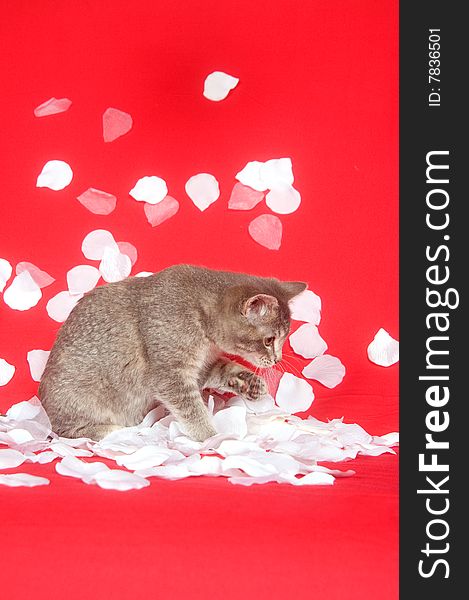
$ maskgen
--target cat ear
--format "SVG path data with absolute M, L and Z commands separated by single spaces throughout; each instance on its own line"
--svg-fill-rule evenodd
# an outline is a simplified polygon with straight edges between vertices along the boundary
M 288 301 L 298 295 L 306 289 L 307 289 L 307 284 L 303 282 L 282 282 L 282 287 L 287 296 Z
M 249 321 L 253 322 L 261 320 L 271 315 L 278 307 L 278 301 L 275 297 L 264 294 L 258 294 L 247 299 L 243 304 L 242 313 Z

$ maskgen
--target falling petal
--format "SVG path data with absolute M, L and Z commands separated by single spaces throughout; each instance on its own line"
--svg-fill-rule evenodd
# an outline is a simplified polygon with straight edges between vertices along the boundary
M 185 183 L 185 189 L 187 194 L 200 211 L 204 211 L 219 198 L 220 193 L 218 181 L 216 179 L 213 175 L 206 173 L 200 173 L 193 176 Z
M 46 310 L 50 318 L 57 322 L 61 323 L 65 321 L 79 300 L 81 299 L 82 295 L 72 295 L 67 291 L 62 291 L 51 298 L 47 303 Z
M 215 71 L 207 76 L 204 82 L 204 89 L 203 94 L 205 98 L 214 101 L 219 101 L 224 99 L 228 96 L 229 92 L 237 86 L 239 79 L 220 71 Z
M 301 202 L 301 195 L 293 186 L 284 184 L 278 184 L 277 186 L 269 191 L 266 196 L 266 204 L 272 211 L 278 214 L 291 214 L 297 210 Z
M 264 199 L 264 193 L 253 189 L 239 182 L 234 185 L 229 201 L 228 206 L 229 209 L 238 210 L 249 210 L 253 208 Z
M 107 247 L 118 249 L 118 247 L 111 233 L 106 230 L 95 230 L 86 235 L 82 243 L 82 251 L 85 257 L 91 260 L 102 260 L 104 252 Z
M 31 376 L 34 381 L 38 382 L 40 381 L 48 359 L 50 352 L 45 350 L 35 349 L 37 350 L 32 350 L 27 353 L 27 360 L 29 365 Z
M 145 176 L 140 178 L 129 193 L 135 200 L 145 202 L 151 204 L 157 204 L 163 201 L 163 199 L 167 196 L 168 190 L 165 180 L 157 176 Z
M 267 189 L 272 190 L 279 186 L 285 185 L 288 186 L 292 186 L 294 179 L 292 168 L 292 163 L 291 158 L 281 158 L 277 159 L 272 159 L 260 164 L 260 178 L 266 184 Z
M 309 409 L 314 399 L 314 393 L 310 384 L 303 379 L 297 377 L 291 373 L 285 372 L 280 381 L 276 397 L 276 402 L 279 407 L 293 414 L 298 412 L 302 412 Z
M 123 280 L 130 275 L 132 264 L 130 259 L 126 254 L 122 254 L 118 248 L 105 247 L 103 257 L 100 263 L 99 270 L 104 280 L 109 283 Z
M 23 271 L 13 279 L 13 281 L 10 286 L 6 289 L 3 295 L 4 301 L 9 307 L 15 310 L 24 311 L 36 306 L 42 297 L 42 293 L 40 288 L 33 279 L 28 271 Z
M 68 186 L 72 180 L 73 176 L 73 172 L 70 166 L 66 162 L 59 160 L 49 160 L 44 166 L 37 179 L 36 187 L 46 187 L 56 191 L 60 190 Z
M 35 282 L 41 289 L 50 285 L 56 280 L 46 272 L 40 269 L 31 263 L 29 262 L 21 262 L 16 265 L 16 274 L 18 275 L 24 271 L 28 271 L 31 276 Z
M 328 347 L 326 342 L 322 339 L 316 326 L 310 323 L 306 323 L 300 326 L 294 333 L 290 335 L 289 340 L 291 346 L 294 352 L 306 358 L 314 358 L 324 354 Z
M 265 182 L 261 177 L 260 172 L 262 167 L 264 163 L 257 161 L 252 161 L 247 163 L 245 167 L 241 171 L 236 174 L 236 179 L 244 185 L 249 187 L 257 191 L 265 192 L 268 188 Z
M 138 258 L 138 253 L 136 247 L 132 244 L 128 242 L 119 242 L 117 243 L 120 253 L 128 256 L 131 261 L 132 268 L 136 262 Z
M 342 382 L 345 375 L 346 369 L 339 359 L 330 355 L 323 355 L 316 358 L 303 369 L 302 374 L 309 379 L 313 379 L 318 381 L 325 386 L 332 389 Z
M 57 98 L 53 97 L 38 106 L 34 110 L 34 115 L 37 117 L 42 117 L 56 114 L 64 112 L 68 110 L 72 103 L 72 101 L 67 98 L 55 99 Z
M 279 218 L 273 215 L 263 214 L 251 221 L 248 228 L 249 233 L 254 240 L 261 245 L 271 250 L 277 250 L 280 248 L 282 239 L 282 224 Z
M 127 133 L 132 128 L 133 122 L 131 115 L 118 109 L 109 107 L 103 114 L 103 138 L 105 142 L 111 142 Z
M 101 276 L 100 272 L 96 267 L 89 265 L 79 265 L 67 271 L 67 277 L 68 291 L 73 295 L 81 295 L 94 289 Z
M 390 336 L 388 332 L 382 328 L 380 328 L 373 340 L 369 345 L 367 351 L 369 360 L 377 365 L 387 367 L 399 362 L 399 342 Z
M 321 301 L 320 297 L 310 290 L 305 290 L 289 301 L 289 305 L 291 313 L 291 318 L 294 320 L 307 322 L 316 325 L 320 324 L 321 314 Z
M 11 276 L 13 270 L 11 264 L 6 259 L 0 258 L 0 292 L 2 292 Z
M 92 213 L 100 215 L 107 215 L 114 211 L 117 200 L 115 196 L 111 194 L 91 187 L 76 198 L 80 203 Z
M 0 358 L 0 386 L 4 386 L 7 385 L 14 375 L 15 371 L 15 367 L 9 363 L 4 359 Z
M 159 225 L 173 216 L 179 211 L 179 202 L 168 194 L 162 201 L 155 205 L 145 203 L 144 210 L 146 216 L 149 223 L 152 227 Z

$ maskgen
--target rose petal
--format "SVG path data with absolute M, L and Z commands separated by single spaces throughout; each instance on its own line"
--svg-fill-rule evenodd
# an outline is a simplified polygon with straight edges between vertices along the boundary
M 239 438 L 244 438 L 247 432 L 246 417 L 246 408 L 239 406 L 233 406 L 217 412 L 212 419 L 213 425 L 218 433 L 227 433 Z
M 309 409 L 314 399 L 314 393 L 310 384 L 303 379 L 297 377 L 290 373 L 284 373 L 280 381 L 276 397 L 276 402 L 279 407 L 291 413 L 303 412 Z
M 86 462 L 71 455 L 63 457 L 61 461 L 55 466 L 57 472 L 62 475 L 81 479 L 87 482 L 91 480 L 93 476 L 102 471 L 108 471 L 109 467 L 101 462 Z
M 120 491 L 125 491 L 133 489 L 141 489 L 150 485 L 150 482 L 146 479 L 136 474 L 125 471 L 115 469 L 113 470 L 101 471 L 95 474 L 92 479 L 92 482 L 97 484 L 100 487 L 104 489 L 112 489 Z
M 220 197 L 219 183 L 213 175 L 206 173 L 200 173 L 193 176 L 185 183 L 185 189 L 187 194 L 200 211 L 204 211 Z
M 249 210 L 253 208 L 264 199 L 264 193 L 255 190 L 239 182 L 234 185 L 229 201 L 228 206 L 229 209 L 238 210 Z
M 132 268 L 136 262 L 138 258 L 138 254 L 137 250 L 135 246 L 128 242 L 118 242 L 117 245 L 121 254 L 127 255 L 131 261 Z
M 320 323 L 321 315 L 321 298 L 310 290 L 305 290 L 289 301 L 289 305 L 291 313 L 291 319 L 299 321 L 303 321 L 317 325 Z
M 0 292 L 2 292 L 11 276 L 13 270 L 11 264 L 6 259 L 0 258 Z
M 97 284 L 101 276 L 100 272 L 96 267 L 89 265 L 79 265 L 74 267 L 67 272 L 67 281 L 69 293 L 73 295 L 81 295 L 92 290 Z
M 4 359 L 0 358 L 0 386 L 4 386 L 7 385 L 14 375 L 15 371 L 15 367 L 9 363 Z
M 14 468 L 20 465 L 25 462 L 26 458 L 22 453 L 16 450 L 10 449 L 0 449 L 0 469 Z
M 93 231 L 86 235 L 82 243 L 82 251 L 85 257 L 91 260 L 102 260 L 106 246 L 107 247 L 118 249 L 118 247 L 110 231 L 98 229 Z
M 79 300 L 81 299 L 82 295 L 72 295 L 67 291 L 62 291 L 51 298 L 47 303 L 46 310 L 50 318 L 57 322 L 61 323 L 65 321 Z
M 263 214 L 251 221 L 248 228 L 249 233 L 254 240 L 261 245 L 271 250 L 277 250 L 280 248 L 282 237 L 282 224 L 279 218 L 273 215 Z
M 278 184 L 277 186 L 269 191 L 266 196 L 266 204 L 272 211 L 278 214 L 291 214 L 297 210 L 301 202 L 301 195 L 293 186 L 284 184 Z
M 281 158 L 277 159 L 271 159 L 261 164 L 260 169 L 260 177 L 265 184 L 268 190 L 272 190 L 281 185 L 292 186 L 294 179 L 292 168 L 292 163 L 291 158 Z
M 34 115 L 37 117 L 42 117 L 60 113 L 67 111 L 73 102 L 67 98 L 55 99 L 57 98 L 53 97 L 38 106 L 34 109 Z
M 17 473 L 13 474 L 0 474 L 0 484 L 5 485 L 11 487 L 18 487 L 23 486 L 28 487 L 32 487 L 49 484 L 50 482 L 47 478 L 39 477 L 24 473 Z
M 42 297 L 42 293 L 40 288 L 33 279 L 28 271 L 23 271 L 13 279 L 13 281 L 3 294 L 3 298 L 6 304 L 11 308 L 15 310 L 25 311 L 37 305 Z
M 163 201 L 168 193 L 167 183 L 162 178 L 155 176 L 145 176 L 140 178 L 129 193 L 136 201 L 143 201 L 152 204 L 157 204 Z
M 34 381 L 38 382 L 40 381 L 48 359 L 50 351 L 40 350 L 42 349 L 35 349 L 37 350 L 32 350 L 27 353 L 27 360 L 29 365 L 31 376 Z
M 107 215 L 114 211 L 116 206 L 117 198 L 113 195 L 103 191 L 91 187 L 76 198 L 80 203 L 92 213 L 100 215 Z
M 390 336 L 388 332 L 382 328 L 380 328 L 373 340 L 369 345 L 367 351 L 369 360 L 377 365 L 387 367 L 399 362 L 399 342 Z
M 155 205 L 145 203 L 144 207 L 144 211 L 148 221 L 152 227 L 159 225 L 173 216 L 179 211 L 179 202 L 168 194 L 162 201 Z
M 205 98 L 214 101 L 219 101 L 224 99 L 228 96 L 229 92 L 237 86 L 239 79 L 220 71 L 215 71 L 207 76 L 204 82 L 204 89 L 203 94 Z
M 153 272 L 143 271 L 136 274 L 135 277 L 146 277 L 150 276 L 154 274 Z
M 247 163 L 245 167 L 241 171 L 236 174 L 236 179 L 244 185 L 249 187 L 257 191 L 265 192 L 268 188 L 264 180 L 261 178 L 260 171 L 264 163 L 257 161 L 252 161 Z
M 130 114 L 115 108 L 109 107 L 103 114 L 102 120 L 103 122 L 103 138 L 105 142 L 111 142 L 127 133 L 132 128 L 133 122 L 132 118 Z
M 345 375 L 346 369 L 339 359 L 330 355 L 324 355 L 316 358 L 303 369 L 302 374 L 309 379 L 313 379 L 318 381 L 325 386 L 332 389 L 342 382 Z
M 68 186 L 72 180 L 73 176 L 73 172 L 70 166 L 66 162 L 59 160 L 49 160 L 44 166 L 37 179 L 36 187 L 46 187 L 56 191 L 60 190 Z
M 29 401 L 23 401 L 13 405 L 9 408 L 6 414 L 7 418 L 16 421 L 31 420 L 36 418 L 40 413 L 42 409 L 42 406 L 38 399 L 34 397 L 34 398 Z
M 149 444 L 137 450 L 129 455 L 118 456 L 115 461 L 119 466 L 123 466 L 128 469 L 134 471 L 159 466 L 167 461 L 170 457 L 177 456 L 184 459 L 184 456 L 178 451 Z
M 120 251 L 110 247 L 105 247 L 103 257 L 100 263 L 99 270 L 104 280 L 109 283 L 123 280 L 130 275 L 132 264 L 130 259 L 126 254 L 122 254 Z
M 28 271 L 35 282 L 41 289 L 50 285 L 56 280 L 46 272 L 40 269 L 33 264 L 32 263 L 23 261 L 16 265 L 16 274 L 18 275 L 24 271 Z
M 306 323 L 300 326 L 294 333 L 290 335 L 289 340 L 291 346 L 294 352 L 306 358 L 314 358 L 323 354 L 328 348 L 327 344 L 320 335 L 317 327 L 310 323 Z

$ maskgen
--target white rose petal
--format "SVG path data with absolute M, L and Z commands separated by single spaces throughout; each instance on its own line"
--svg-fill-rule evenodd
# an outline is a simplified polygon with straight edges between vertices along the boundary
M 291 318 L 294 320 L 307 322 L 315 325 L 319 325 L 321 317 L 321 301 L 320 297 L 310 290 L 305 290 L 289 301 L 289 305 L 291 313 Z
M 231 90 L 237 86 L 239 79 L 220 71 L 215 71 L 207 76 L 204 82 L 204 89 L 203 94 L 205 98 L 214 101 L 220 101 L 226 98 Z
M 5 485 L 11 487 L 18 487 L 22 486 L 27 487 L 33 487 L 50 484 L 50 482 L 47 478 L 35 476 L 29 474 L 23 473 L 15 473 L 13 474 L 0 474 L 0 484 Z
M 280 381 L 276 396 L 276 402 L 279 407 L 291 413 L 303 412 L 309 409 L 314 399 L 314 393 L 310 384 L 303 379 L 297 377 L 290 373 L 284 373 Z
M 377 365 L 387 367 L 399 362 L 399 342 L 390 336 L 388 332 L 382 328 L 380 328 L 373 340 L 369 345 L 367 351 L 369 360 Z
M 85 257 L 91 260 L 102 260 L 106 247 L 117 249 L 118 247 L 112 234 L 108 231 L 99 229 L 100 230 L 95 230 L 86 235 L 82 243 L 82 251 Z
M 24 271 L 13 278 L 13 281 L 3 294 L 3 298 L 6 304 L 12 309 L 22 311 L 28 310 L 38 304 L 38 303 L 42 297 L 42 293 L 40 288 L 33 279 L 28 271 Z
M 301 201 L 301 195 L 293 186 L 285 184 L 278 184 L 275 188 L 271 189 L 266 195 L 266 204 L 272 211 L 278 214 L 290 214 L 296 211 L 300 205 Z
M 57 322 L 61 323 L 65 321 L 79 300 L 81 299 L 82 295 L 72 295 L 67 291 L 62 291 L 51 298 L 47 303 L 46 310 L 50 318 Z
M 200 173 L 193 176 L 185 183 L 185 189 L 187 194 L 200 211 L 204 211 L 220 197 L 219 183 L 213 175 L 206 173 Z
M 12 274 L 13 269 L 10 263 L 6 259 L 0 258 L 0 292 L 4 291 L 5 286 Z
M 15 371 L 15 367 L 4 359 L 0 357 L 0 386 L 4 386 L 7 385 L 14 375 Z
M 99 270 L 104 280 L 109 283 L 123 280 L 130 275 L 132 266 L 129 256 L 120 252 L 118 248 L 117 249 L 106 247 L 99 268 Z
M 81 295 L 94 289 L 100 278 L 101 274 L 96 267 L 89 265 L 79 265 L 74 267 L 67 272 L 67 277 L 68 291 L 73 295 Z
M 316 358 L 304 368 L 302 372 L 305 377 L 319 381 L 320 383 L 329 388 L 333 388 L 342 382 L 345 375 L 346 370 L 344 366 L 338 358 L 330 355 L 323 355 Z
M 28 351 L 27 356 L 27 360 L 29 365 L 31 376 L 34 381 L 38 382 L 40 381 L 48 359 L 50 352 L 51 351 L 47 351 L 39 349 Z
M 135 200 L 146 202 L 150 204 L 157 204 L 165 199 L 168 193 L 167 183 L 162 178 L 155 176 L 145 176 L 137 181 L 135 185 L 129 193 Z
M 323 354 L 328 348 L 327 344 L 320 335 L 317 327 L 310 323 L 305 323 L 298 328 L 294 333 L 290 335 L 289 340 L 291 346 L 294 352 L 306 358 L 314 358 Z
M 248 186 L 253 189 L 260 192 L 264 192 L 269 188 L 261 176 L 261 167 L 265 164 L 258 161 L 249 161 L 243 169 L 236 174 L 236 179 L 242 183 L 243 185 Z
M 37 179 L 36 187 L 46 187 L 56 191 L 60 190 L 68 186 L 72 180 L 73 176 L 73 172 L 70 166 L 66 162 L 59 160 L 49 160 L 44 166 Z

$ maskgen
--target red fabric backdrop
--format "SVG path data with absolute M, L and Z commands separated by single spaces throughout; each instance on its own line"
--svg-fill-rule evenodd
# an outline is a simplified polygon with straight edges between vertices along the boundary
M 66 288 L 65 273 L 74 265 L 87 263 L 81 252 L 82 237 L 95 228 L 109 229 L 117 239 L 132 242 L 140 253 L 135 269 L 156 271 L 178 261 L 307 281 L 323 301 L 322 335 L 348 370 L 343 383 L 332 391 L 314 383 L 316 398 L 310 412 L 320 419 L 342 417 L 378 434 L 398 429 L 397 366 L 384 370 L 368 361 L 365 349 L 380 326 L 398 337 L 398 12 L 396 0 L 228 1 L 221 0 L 77 2 L 21 1 L 2 4 L 1 184 L 0 255 L 14 263 L 29 260 L 57 278 L 36 307 L 21 314 L 0 303 L 0 355 L 18 368 L 12 381 L 0 390 L 0 410 L 35 393 L 25 355 L 32 348 L 49 349 L 59 326 L 44 311 L 47 299 Z M 28 466 L 28 472 L 51 475 L 52 483 L 45 489 L 0 489 L 2 512 L 2 594 L 15 599 L 63 594 L 70 598 L 206 597 L 221 591 L 226 598 L 302 598 L 353 599 L 374 594 L 383 599 L 397 598 L 397 459 L 386 456 L 353 461 L 356 477 L 337 481 L 332 488 L 295 489 L 271 484 L 247 489 L 209 478 L 177 482 L 155 481 L 143 492 L 108 492 L 55 476 L 53 466 Z M 297 213 L 281 217 L 285 233 L 278 253 L 257 245 L 246 232 L 250 219 L 269 210 L 262 204 L 250 212 L 228 211 L 227 204 L 236 173 L 250 160 L 290 156 L 303 201 Z M 182 203 L 178 215 L 162 225 L 151 229 L 140 204 L 127 195 L 139 177 L 155 174 L 167 179 L 170 194 Z M 221 198 L 202 214 L 185 195 L 184 184 L 191 174 L 212 172 L 220 182 Z M 50 159 L 66 160 L 74 170 L 72 185 L 59 192 L 34 187 L 43 164 Z M 135 122 L 131 132 L 113 143 L 102 142 L 101 115 L 109 105 L 131 113 Z M 241 82 L 225 101 L 213 104 L 201 96 L 205 76 L 218 69 L 239 77 Z M 75 198 L 91 186 L 117 195 L 117 209 L 109 216 L 93 216 Z M 52 96 L 69 98 L 74 102 L 68 113 L 37 119 L 32 109 Z

